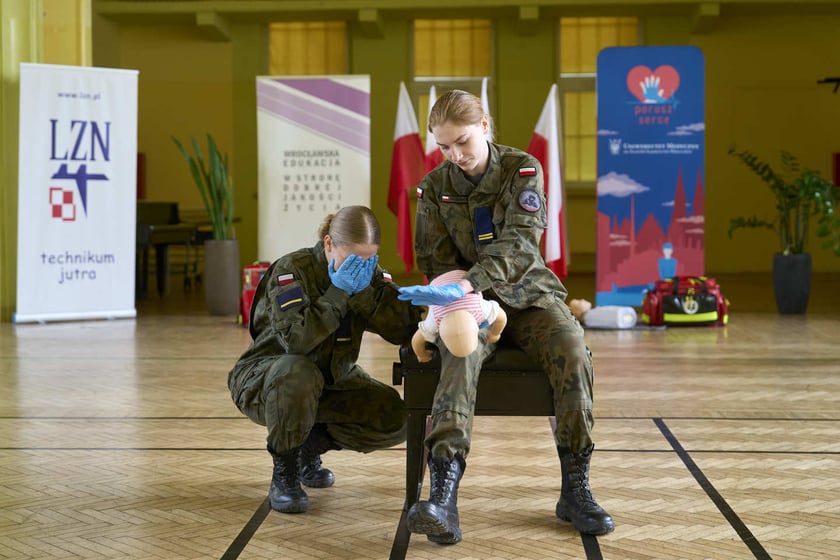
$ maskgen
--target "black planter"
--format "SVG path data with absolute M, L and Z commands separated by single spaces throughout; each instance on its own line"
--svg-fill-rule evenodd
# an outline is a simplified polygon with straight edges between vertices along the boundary
M 787 255 L 775 253 L 773 263 L 773 277 L 777 309 L 780 314 L 806 314 L 810 292 L 812 263 L 810 254 L 793 254 Z

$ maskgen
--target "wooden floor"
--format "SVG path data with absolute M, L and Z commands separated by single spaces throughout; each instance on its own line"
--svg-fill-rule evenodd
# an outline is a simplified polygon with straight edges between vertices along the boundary
M 805 316 L 778 316 L 751 280 L 721 282 L 734 304 L 727 328 L 690 328 L 659 331 L 589 331 L 586 336 L 595 358 L 596 449 L 590 478 L 596 496 L 618 525 L 610 536 L 584 538 L 553 515 L 561 480 L 547 418 L 478 417 L 459 500 L 464 542 L 444 548 L 415 535 L 408 544 L 407 559 L 797 559 L 840 558 L 840 285 L 831 277 L 818 287 L 816 302 Z M 226 373 L 250 340 L 233 318 L 208 316 L 200 295 L 177 293 L 140 303 L 138 319 L 16 326 L 0 323 L 0 559 L 386 559 L 390 554 L 404 498 L 404 446 L 365 455 L 344 451 L 327 453 L 325 463 L 337 474 L 334 488 L 309 490 L 310 512 L 287 516 L 266 509 L 271 462 L 264 448 L 264 429 L 241 416 L 228 398 Z M 362 367 L 389 384 L 396 348 L 372 336 L 363 350 Z

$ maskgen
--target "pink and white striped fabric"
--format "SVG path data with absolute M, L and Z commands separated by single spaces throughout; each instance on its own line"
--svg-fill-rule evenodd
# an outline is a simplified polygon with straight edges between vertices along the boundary
M 471 313 L 475 318 L 478 324 L 484 323 L 485 315 L 481 307 L 482 296 L 478 293 L 473 292 L 454 302 L 443 306 L 435 305 L 429 306 L 433 314 L 438 327 L 439 327 L 441 319 L 451 312 L 459 310 L 465 310 Z M 440 286 L 453 283 L 457 283 L 465 277 L 467 271 L 459 270 L 453 270 L 436 277 L 430 284 L 434 286 Z

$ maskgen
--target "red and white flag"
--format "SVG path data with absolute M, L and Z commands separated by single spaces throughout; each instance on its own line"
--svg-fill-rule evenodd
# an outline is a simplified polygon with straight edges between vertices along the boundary
M 564 216 L 564 195 L 562 186 L 561 145 L 559 104 L 556 84 L 552 84 L 527 151 L 541 162 L 544 173 L 544 185 L 547 201 L 547 211 L 548 223 L 544 238 L 543 255 L 548 267 L 562 280 L 567 276 L 569 259 Z
M 489 119 L 490 117 L 489 100 L 487 87 L 488 83 L 488 78 L 483 76 L 482 80 L 481 91 L 481 99 L 482 109 Z M 492 130 L 492 120 L 491 125 L 488 129 L 486 136 L 487 142 L 493 142 L 494 140 Z
M 417 117 L 405 85 L 401 81 L 397 109 L 389 186 L 388 207 L 397 217 L 397 252 L 405 264 L 407 275 L 413 270 L 414 258 L 409 198 L 425 173 L 424 150 L 420 137 Z
M 444 159 L 443 154 L 439 147 L 433 134 L 431 131 L 427 131 L 426 137 L 425 154 L 425 168 L 426 172 L 430 171 L 439 165 Z M 432 85 L 429 92 L 429 115 L 437 97 L 436 90 L 436 86 Z

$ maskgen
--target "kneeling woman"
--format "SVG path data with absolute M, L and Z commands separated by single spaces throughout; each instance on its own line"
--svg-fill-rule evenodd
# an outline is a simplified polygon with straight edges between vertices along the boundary
M 326 217 L 320 228 L 316 245 L 287 254 L 273 263 L 261 279 L 252 304 L 250 332 L 253 342 L 230 371 L 228 383 L 233 400 L 241 412 L 268 429 L 267 447 L 274 464 L 269 496 L 272 509 L 286 513 L 306 512 L 309 499 L 300 484 L 314 488 L 330 487 L 336 478 L 322 463 L 320 456 L 328 450 L 347 449 L 364 452 L 390 447 L 405 441 L 405 407 L 396 389 L 372 378 L 356 364 L 364 331 L 375 332 L 394 345 L 409 341 L 420 319 L 420 309 L 398 299 L 398 287 L 390 281 L 390 276 L 377 265 L 381 231 L 373 211 L 363 206 L 348 206 Z

